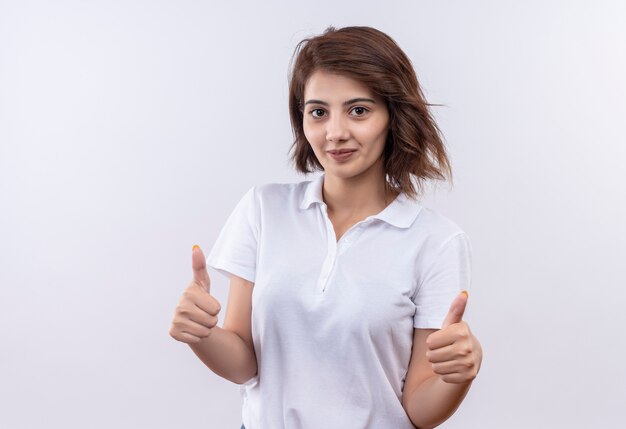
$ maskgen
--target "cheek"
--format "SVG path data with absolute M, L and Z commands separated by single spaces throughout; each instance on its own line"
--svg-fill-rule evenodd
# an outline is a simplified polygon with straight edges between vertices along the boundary
M 358 137 L 361 141 L 366 142 L 371 145 L 375 145 L 381 141 L 385 142 L 387 134 L 387 129 L 386 124 L 380 122 L 378 123 L 370 123 L 358 130 Z
M 387 139 L 387 138 L 389 131 L 389 123 L 388 119 L 384 119 L 386 120 L 381 120 L 381 122 L 377 125 L 376 130 L 378 138 L 378 139 L 382 140 L 382 144 L 384 145 Z
M 320 127 L 313 126 L 309 124 L 305 121 L 303 124 L 303 129 L 305 137 L 306 137 L 310 144 L 314 146 L 318 144 L 320 140 L 321 130 L 320 132 Z

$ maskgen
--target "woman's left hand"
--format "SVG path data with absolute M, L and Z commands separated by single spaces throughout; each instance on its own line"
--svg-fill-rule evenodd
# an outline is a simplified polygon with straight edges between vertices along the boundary
M 474 379 L 479 371 L 482 360 L 482 349 L 479 341 L 472 333 L 467 323 L 462 320 L 468 297 L 464 291 L 454 300 L 440 330 L 429 335 L 426 342 L 428 349 L 426 356 L 431 363 L 433 371 L 446 383 L 469 383 Z

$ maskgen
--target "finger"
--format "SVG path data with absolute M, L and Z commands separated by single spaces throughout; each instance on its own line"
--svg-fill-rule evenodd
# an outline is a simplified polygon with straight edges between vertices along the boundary
M 205 337 L 209 335 L 211 329 L 208 327 L 196 322 L 192 320 L 187 320 L 181 328 L 180 327 L 181 331 L 201 338 Z
M 206 266 L 206 259 L 201 249 L 197 244 L 192 247 L 192 260 L 193 278 L 195 282 L 204 287 L 206 291 L 210 293 L 210 280 Z
M 447 328 L 438 330 L 427 336 L 426 343 L 427 348 L 431 351 L 443 348 L 454 344 L 457 350 L 465 351 L 468 347 L 472 335 L 469 326 L 465 321 L 461 320 L 460 322 L 449 326 Z
M 454 323 L 459 323 L 462 319 L 466 306 L 468 298 L 468 292 L 464 290 L 455 298 L 451 305 L 448 313 L 443 323 L 442 330 Z
M 216 316 L 221 310 L 221 306 L 217 299 L 211 295 L 207 294 L 197 294 L 202 296 L 199 296 L 194 299 L 194 302 L 197 307 L 201 309 L 204 313 L 208 313 L 209 315 Z
M 189 316 L 189 320 L 199 324 L 208 328 L 213 328 L 217 323 L 218 319 L 217 315 L 209 314 L 203 310 L 198 307 L 195 307 L 196 311 L 195 311 Z
M 456 340 L 456 335 L 449 330 L 443 330 L 443 329 L 434 332 L 428 336 L 426 340 L 426 344 L 427 348 L 431 351 L 440 349 L 453 344 Z
M 460 373 L 465 369 L 463 364 L 457 361 L 449 361 L 445 362 L 432 364 L 432 369 L 436 374 L 443 375 L 449 374 Z
M 181 332 L 172 337 L 179 341 L 187 343 L 197 343 L 201 341 L 201 338 L 198 337 L 185 332 Z
M 464 356 L 456 350 L 457 348 L 452 344 L 447 346 L 427 351 L 426 356 L 429 362 L 433 363 L 437 363 L 449 361 L 459 358 Z
M 442 375 L 440 379 L 447 383 L 458 384 L 466 384 L 471 381 L 466 375 L 459 373 L 453 373 L 451 374 Z

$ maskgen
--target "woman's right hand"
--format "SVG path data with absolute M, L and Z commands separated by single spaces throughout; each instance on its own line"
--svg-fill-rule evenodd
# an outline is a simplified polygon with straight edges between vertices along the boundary
M 192 249 L 192 257 L 193 279 L 189 285 L 184 291 L 176 308 L 169 333 L 175 339 L 184 343 L 193 344 L 197 343 L 211 334 L 212 328 L 216 326 L 221 305 L 210 293 L 210 280 L 206 266 L 205 256 L 199 246 L 195 245 Z

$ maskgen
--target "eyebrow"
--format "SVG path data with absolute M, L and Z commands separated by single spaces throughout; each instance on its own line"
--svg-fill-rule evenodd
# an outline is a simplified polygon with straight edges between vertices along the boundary
M 344 106 L 358 102 L 372 102 L 370 103 L 376 104 L 375 100 L 368 98 L 364 98 L 360 97 L 362 98 L 356 98 L 348 100 L 341 104 Z M 330 105 L 326 102 L 321 100 L 313 99 L 311 100 L 306 101 L 304 105 L 311 104 L 318 104 L 327 106 Z

